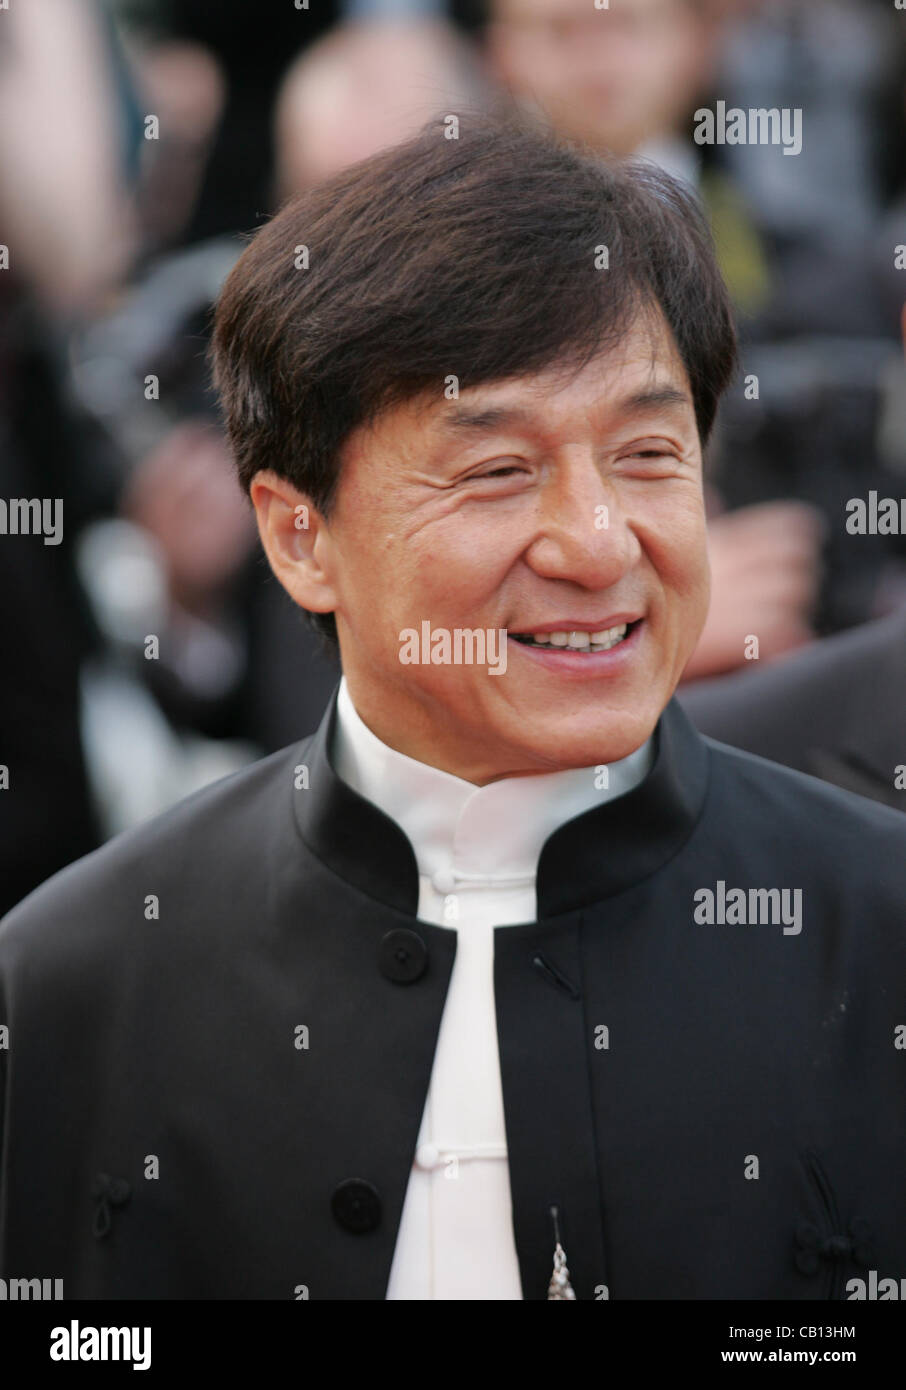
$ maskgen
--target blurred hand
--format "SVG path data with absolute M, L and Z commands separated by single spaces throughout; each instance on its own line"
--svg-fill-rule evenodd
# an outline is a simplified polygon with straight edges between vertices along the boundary
M 147 455 L 134 474 L 124 500 L 124 512 L 128 518 L 149 531 L 165 553 L 171 598 L 181 606 L 200 615 L 220 597 L 222 590 L 250 552 L 257 532 L 253 517 L 236 479 L 227 444 L 221 432 L 203 420 L 190 420 L 174 428 L 157 448 Z
M 711 606 L 701 638 L 685 670 L 683 681 L 720 674 L 746 664 L 745 643 L 750 634 L 758 638 L 760 660 L 767 660 L 807 643 L 814 635 L 810 623 L 821 580 L 820 548 L 825 530 L 824 516 L 815 508 L 803 502 L 783 501 L 755 505 L 709 519 L 708 531 L 712 578 Z

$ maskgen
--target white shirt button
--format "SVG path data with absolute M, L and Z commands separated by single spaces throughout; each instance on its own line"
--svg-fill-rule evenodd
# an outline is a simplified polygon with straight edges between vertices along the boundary
M 440 1151 L 433 1143 L 424 1143 L 418 1147 L 415 1157 L 415 1161 L 418 1167 L 425 1170 L 430 1170 L 438 1166 L 440 1159 Z
M 437 893 L 443 895 L 447 895 L 452 893 L 456 884 L 456 878 L 452 869 L 446 868 L 437 871 L 432 877 L 432 884 Z

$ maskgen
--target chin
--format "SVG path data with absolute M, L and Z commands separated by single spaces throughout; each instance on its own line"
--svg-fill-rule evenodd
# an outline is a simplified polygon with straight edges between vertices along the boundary
M 535 749 L 536 755 L 548 761 L 555 759 L 555 770 L 596 766 L 618 762 L 638 749 L 652 734 L 661 713 L 660 709 L 648 711 L 635 711 L 630 715 L 623 715 L 618 712 L 588 723 L 584 729 L 551 729 L 547 737 L 539 741 Z

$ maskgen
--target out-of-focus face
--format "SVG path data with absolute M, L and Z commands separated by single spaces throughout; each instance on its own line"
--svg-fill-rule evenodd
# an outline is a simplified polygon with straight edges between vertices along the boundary
M 376 735 L 401 752 L 482 785 L 496 778 L 608 763 L 629 755 L 652 733 L 705 623 L 709 594 L 701 454 L 688 380 L 665 321 L 659 315 L 640 318 L 618 348 L 568 376 L 553 369 L 462 391 L 457 399 L 425 398 L 386 410 L 370 428 L 357 428 L 343 447 L 336 503 L 328 524 L 315 517 L 312 535 L 286 541 L 278 575 L 299 603 L 335 612 L 346 679 L 358 712 Z M 490 637 L 484 662 L 431 661 L 435 635 L 460 629 L 506 634 L 498 657 Z M 285 528 L 297 495 L 282 482 L 270 529 Z M 252 487 L 269 555 L 267 508 L 268 486 Z
M 388 19 L 355 23 L 319 42 L 298 61 L 285 82 L 278 99 L 275 126 L 279 193 L 283 197 L 316 185 L 366 157 L 404 141 L 439 112 L 457 112 L 476 98 L 465 86 L 466 51 L 461 55 L 455 31 L 439 20 Z
M 633 154 L 648 139 L 674 134 L 707 83 L 714 64 L 717 24 L 703 18 L 687 0 L 613 0 L 609 9 L 596 9 L 590 0 L 494 0 L 488 36 L 489 56 L 500 79 L 520 102 L 537 105 L 561 134 L 622 156 Z

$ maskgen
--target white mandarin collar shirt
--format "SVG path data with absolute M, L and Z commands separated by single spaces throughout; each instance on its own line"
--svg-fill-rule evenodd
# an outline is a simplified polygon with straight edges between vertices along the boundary
M 595 767 L 503 779 L 482 787 L 413 759 L 385 745 L 366 725 L 355 710 L 344 676 L 339 689 L 331 761 L 338 776 L 396 821 L 412 845 L 419 872 L 418 918 L 457 931 L 457 951 L 442 1019 L 414 1165 L 407 1190 L 387 1294 L 387 1299 L 522 1299 L 522 1291 L 513 1232 L 493 987 L 494 929 L 536 920 L 536 868 L 545 841 L 562 824 L 601 803 L 625 794 L 645 778 L 655 758 L 653 737 L 623 760 L 608 765 L 605 779 Z

